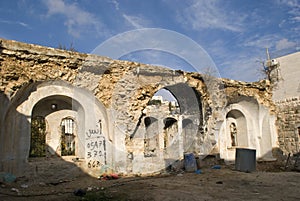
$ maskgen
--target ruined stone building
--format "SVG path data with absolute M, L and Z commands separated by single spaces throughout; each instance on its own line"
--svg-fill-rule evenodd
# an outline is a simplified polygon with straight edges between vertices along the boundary
M 278 134 L 278 144 L 281 149 L 286 153 L 296 153 L 300 152 L 300 111 L 300 52 L 298 52 L 293 54 L 287 55 L 276 59 L 280 64 L 279 68 L 273 70 L 271 74 L 274 83 L 273 90 L 273 95 L 272 99 L 276 107 L 276 127 Z
M 216 78 L 204 74 L 170 70 L 166 68 L 126 61 L 114 60 L 104 57 L 61 50 L 1 39 L 0 69 L 1 73 L 0 98 L 1 102 L 0 113 L 0 171 L 10 172 L 16 175 L 22 175 L 31 168 L 30 164 L 37 158 L 50 158 L 54 157 L 73 158 L 82 161 L 80 168 L 91 175 L 99 175 L 100 168 L 107 167 L 118 173 L 151 173 L 165 168 L 175 161 L 182 159 L 185 153 L 193 153 L 201 159 L 210 154 L 217 154 L 227 162 L 234 162 L 236 147 L 243 147 L 256 150 L 257 160 L 276 160 L 272 150 L 279 149 L 285 154 L 299 152 L 300 113 L 299 52 L 279 58 L 280 65 L 275 66 L 271 73 L 273 81 L 264 80 L 252 83 Z M 179 106 L 161 105 L 155 101 L 150 104 L 153 95 L 162 88 L 171 92 L 177 100 Z

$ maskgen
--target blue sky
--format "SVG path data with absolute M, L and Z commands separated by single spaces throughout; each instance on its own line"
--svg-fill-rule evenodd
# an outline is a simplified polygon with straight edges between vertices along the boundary
M 95 52 L 95 48 L 107 40 L 119 34 L 137 29 L 150 28 L 164 29 L 181 34 L 198 44 L 214 63 L 220 76 L 228 78 L 246 81 L 256 81 L 263 77 L 259 72 L 261 65 L 259 61 L 266 59 L 265 48 L 268 47 L 272 58 L 299 51 L 300 47 L 300 0 L 100 0 L 96 1 L 92 0 L 73 1 L 67 0 L 2 0 L 0 4 L 0 37 L 30 43 L 53 47 L 61 45 L 68 47 L 72 44 L 77 51 L 87 53 Z M 144 49 L 123 55 L 121 59 L 125 59 L 172 67 L 176 69 L 180 68 L 191 71 L 191 64 L 184 58 L 163 50 L 154 50 L 150 48 L 148 52 Z M 180 47 L 189 54 L 189 47 L 181 43 Z M 196 53 L 191 51 L 191 55 Z

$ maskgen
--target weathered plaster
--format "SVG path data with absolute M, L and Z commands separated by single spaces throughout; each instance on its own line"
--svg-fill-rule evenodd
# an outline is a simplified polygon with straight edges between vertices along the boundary
M 22 174 L 20 164 L 26 164 L 30 145 L 30 123 L 34 107 L 43 100 L 47 106 L 47 101 L 66 101 L 65 107 L 55 113 L 45 113 L 48 124 L 58 124 L 58 120 L 67 116 L 72 116 L 77 123 L 78 147 L 76 155 L 86 161 L 85 171 L 93 175 L 97 174 L 104 163 L 116 171 L 126 173 L 149 173 L 164 168 L 174 161 L 182 159 L 185 152 L 193 152 L 201 157 L 211 154 L 212 150 L 217 150 L 225 160 L 234 160 L 234 151 L 228 149 L 228 134 L 227 123 L 231 121 L 240 121 L 233 116 L 227 120 L 227 115 L 233 110 L 239 111 L 243 114 L 246 124 L 245 146 L 257 149 L 257 157 L 261 158 L 275 146 L 277 137 L 274 122 L 274 112 L 276 107 L 272 101 L 272 95 L 269 82 L 264 80 L 259 82 L 250 83 L 218 78 L 198 73 L 189 73 L 133 62 L 113 60 L 104 57 L 60 50 L 16 42 L 3 39 L 0 46 L 1 55 L 0 59 L 1 73 L 0 98 L 4 108 L 0 108 L 1 144 L 1 170 Z M 147 109 L 148 102 L 157 91 L 163 88 L 169 90 L 176 98 L 180 107 L 179 114 L 172 115 L 163 112 L 167 109 Z M 101 155 L 100 165 L 96 167 L 90 167 L 88 151 L 92 143 L 90 137 L 94 133 L 98 134 L 93 140 L 105 138 L 106 150 L 105 159 Z M 149 133 L 144 122 L 147 117 L 157 118 L 157 142 L 151 140 L 152 146 L 158 145 L 155 156 L 145 155 L 145 139 Z M 175 123 L 169 128 L 164 128 L 168 118 L 175 118 Z M 164 136 L 168 136 L 169 141 L 175 141 L 164 148 Z M 57 130 L 52 134 L 56 136 L 56 144 L 52 142 L 51 147 L 56 148 L 58 140 Z M 60 125 L 50 125 L 49 132 Z M 40 112 L 44 111 L 40 105 Z M 64 105 L 59 102 L 59 106 Z

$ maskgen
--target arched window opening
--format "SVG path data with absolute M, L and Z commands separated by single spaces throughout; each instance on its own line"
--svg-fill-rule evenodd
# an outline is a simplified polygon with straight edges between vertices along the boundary
M 44 117 L 40 116 L 35 116 L 37 117 L 32 118 L 31 123 L 31 141 L 30 148 L 29 157 L 42 157 L 46 156 L 46 122 Z
M 165 149 L 173 143 L 173 140 L 175 140 L 177 136 L 178 133 L 177 120 L 173 118 L 167 117 L 169 118 L 164 119 L 164 147 Z
M 230 130 L 231 142 L 231 146 L 233 147 L 238 145 L 237 142 L 237 128 L 235 123 L 231 123 L 230 126 Z
M 61 156 L 75 155 L 75 123 L 73 119 L 71 118 L 66 118 L 62 120 L 61 125 L 61 132 L 62 130 L 61 139 Z
M 177 99 L 175 97 L 169 90 L 163 88 L 157 91 L 148 103 L 148 106 L 155 106 L 159 108 L 168 114 L 176 114 L 180 113 L 180 110 Z
M 146 126 L 146 131 L 144 141 L 144 156 L 147 157 L 152 157 L 157 155 L 158 145 L 159 147 L 158 140 L 158 121 L 156 118 L 152 117 L 146 117 L 144 120 L 145 128 Z
M 226 119 L 228 123 L 227 127 L 228 137 L 228 145 L 232 146 L 247 147 L 249 146 L 248 133 L 248 128 L 246 119 L 244 115 L 240 110 L 234 109 L 230 111 L 229 111 L 227 115 L 226 114 Z M 231 143 L 230 141 L 231 139 Z
M 168 128 L 172 127 L 173 124 L 177 122 L 177 120 L 173 118 L 169 118 L 169 117 L 165 119 L 164 122 L 164 129 L 168 129 Z

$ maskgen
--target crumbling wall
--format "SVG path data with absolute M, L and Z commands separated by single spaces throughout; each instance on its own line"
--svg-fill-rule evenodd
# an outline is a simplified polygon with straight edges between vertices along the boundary
M 273 101 L 272 100 L 272 94 L 270 82 L 268 80 L 264 80 L 257 82 L 248 83 L 246 82 L 223 79 L 224 86 L 226 90 L 227 105 L 238 101 L 240 96 L 252 97 L 260 103 L 268 108 L 270 108 L 270 110 L 273 114 L 275 111 L 275 105 Z
M 76 77 L 78 67 L 81 65 L 86 56 L 86 55 L 77 53 L 59 50 L 51 48 L 46 48 L 34 45 L 21 43 L 15 41 L 1 40 L 1 45 L 0 50 L 1 54 L 0 58 L 1 72 L 1 81 L 0 90 L 6 94 L 11 99 L 17 91 L 19 89 L 23 86 L 31 82 L 58 79 L 64 80 L 71 83 Z
M 218 150 L 218 136 L 220 132 L 220 126 L 224 119 L 224 108 L 233 103 L 238 102 L 240 96 L 250 97 L 273 112 L 275 111 L 269 82 L 265 81 L 250 83 L 218 78 L 198 73 L 189 73 L 182 71 L 175 71 L 170 69 L 133 62 L 114 60 L 104 57 L 49 48 L 2 39 L 0 47 L 0 83 L 1 102 L 4 106 L 1 110 L 0 126 L 3 125 L 4 114 L 13 101 L 19 97 L 15 96 L 21 88 L 32 83 L 42 83 L 47 81 L 56 80 L 65 82 L 72 86 L 85 89 L 95 96 L 98 101 L 103 104 L 107 113 L 110 140 L 117 148 L 112 156 L 116 162 L 115 165 L 121 170 L 132 170 L 133 154 L 135 148 L 143 147 L 143 141 L 133 138 L 140 132 L 145 132 L 143 126 L 144 110 L 155 92 L 163 88 L 173 91 L 180 104 L 183 111 L 187 111 L 179 121 L 181 125 L 181 119 L 197 119 L 192 124 L 193 129 L 198 126 L 195 133 L 195 146 L 189 150 L 199 154 L 209 154 L 208 151 Z M 184 87 L 180 90 L 189 90 L 196 100 L 192 104 L 185 94 L 181 94 L 175 87 Z M 145 156 L 141 156 L 137 164 L 141 164 Z M 1 139 L 5 139 L 3 130 L 1 130 Z M 200 110 L 193 114 L 194 109 Z M 195 102 L 200 107 L 194 107 Z M 80 93 L 79 89 L 73 93 Z M 185 108 L 193 106 L 190 110 Z

